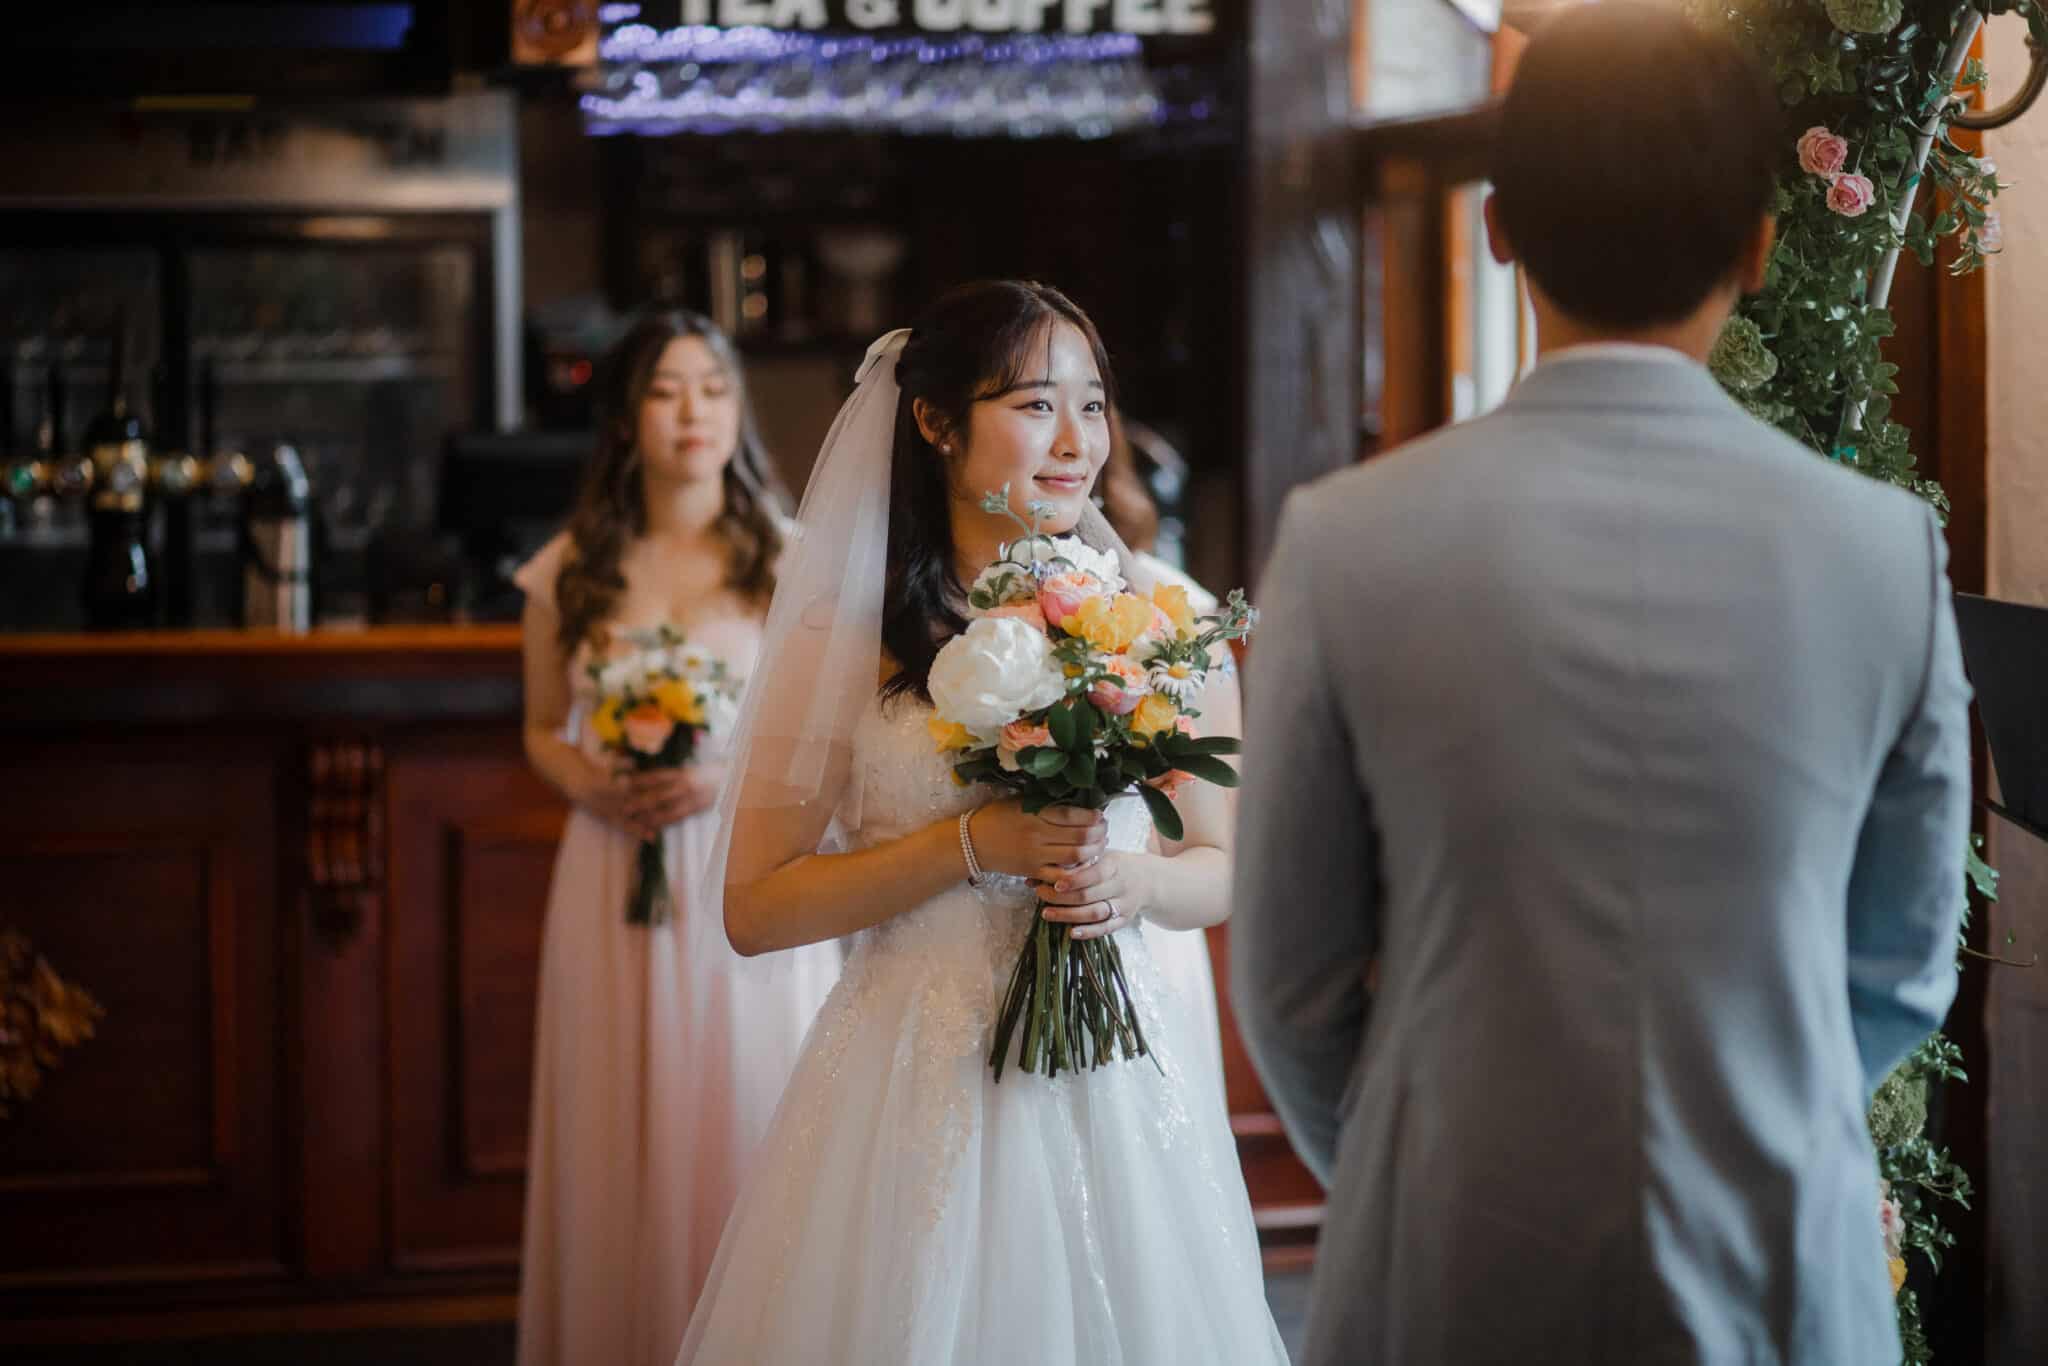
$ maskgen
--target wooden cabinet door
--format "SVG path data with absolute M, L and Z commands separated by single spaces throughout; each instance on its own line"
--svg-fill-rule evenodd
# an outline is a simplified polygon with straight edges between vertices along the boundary
M 61 978 L 91 995 L 104 1010 L 93 1037 L 70 1050 L 0 1130 L 0 1317 L 104 1296 L 132 1300 L 151 1291 L 277 1280 L 289 1262 L 282 1159 L 279 868 L 274 820 L 281 778 L 269 743 L 210 732 L 203 740 L 182 736 L 51 742 L 11 739 L 0 795 L 0 928 L 21 932 Z
M 544 910 L 565 809 L 526 766 L 516 727 L 391 738 L 387 747 L 388 835 L 386 942 L 392 1268 L 399 1272 L 512 1270 L 519 1250 L 537 978 Z

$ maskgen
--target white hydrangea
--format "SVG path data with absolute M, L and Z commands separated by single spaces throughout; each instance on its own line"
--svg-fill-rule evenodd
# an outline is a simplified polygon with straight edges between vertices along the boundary
M 1000 605 L 1008 601 L 1025 602 L 1035 595 L 1034 583 L 1022 568 L 1003 559 L 999 559 L 979 573 L 969 590 L 970 599 L 985 593 Z M 1007 595 L 999 591 L 999 584 L 1006 575 L 1013 579 Z
M 1044 542 L 1035 542 L 1029 547 L 1034 559 L 1043 561 L 1056 557 L 1066 559 L 1079 570 L 1102 582 L 1110 592 L 1121 591 L 1126 585 L 1120 571 L 1120 565 L 1115 553 L 1092 548 L 1076 536 L 1053 537 L 1049 546 Z

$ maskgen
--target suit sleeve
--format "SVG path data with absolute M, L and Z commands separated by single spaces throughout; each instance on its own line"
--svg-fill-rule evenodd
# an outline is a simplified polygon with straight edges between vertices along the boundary
M 1868 1096 L 1897 1064 L 1942 1023 L 1956 991 L 1956 948 L 1965 897 L 1964 865 L 1969 826 L 1970 766 L 1968 710 L 1971 692 L 1963 674 L 1943 537 L 1930 514 L 1924 523 L 1930 542 L 1931 581 L 1926 655 L 1919 702 L 1886 758 L 1860 833 L 1848 895 L 1848 984 L 1853 1022 Z
M 1262 619 L 1245 669 L 1248 712 L 1229 948 L 1233 1009 L 1249 1052 L 1301 1158 L 1327 1187 L 1331 1176 L 1347 1087 L 1363 1042 L 1369 1006 L 1365 975 L 1377 941 L 1376 857 L 1368 795 L 1361 789 L 1318 618 L 1305 493 L 1291 496 L 1260 594 Z

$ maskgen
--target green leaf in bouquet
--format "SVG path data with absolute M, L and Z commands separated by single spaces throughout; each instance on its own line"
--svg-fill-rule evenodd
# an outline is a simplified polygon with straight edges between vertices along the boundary
M 1039 778 L 1049 778 L 1061 772 L 1068 764 L 1068 757 L 1061 749 L 1049 747 L 1034 747 L 1020 752 L 1019 761 L 1026 771 Z
M 1077 700 L 1074 704 L 1076 710 L 1077 730 L 1076 742 L 1072 749 L 1093 752 L 1095 739 L 1102 727 L 1100 714 L 1092 704 Z
M 1145 777 L 1152 776 L 1148 768 L 1144 751 L 1125 749 L 1119 754 L 1118 767 L 1125 778 L 1132 781 L 1142 781 Z
M 1175 735 L 1161 737 L 1158 749 L 1169 758 L 1185 755 L 1234 755 L 1242 752 L 1241 738 L 1225 736 L 1205 737 L 1191 737 Z
M 1092 788 L 1096 782 L 1097 761 L 1092 749 L 1082 749 L 1071 756 L 1065 766 L 1065 779 L 1077 788 Z
M 1076 745 L 1079 725 L 1076 704 L 1070 700 L 1054 706 L 1047 716 L 1047 725 L 1055 744 L 1060 750 L 1071 751 Z
M 1177 767 L 1195 777 L 1229 789 L 1239 785 L 1239 777 L 1235 770 L 1217 758 L 1200 754 L 1189 754 L 1176 761 Z
M 1184 826 L 1180 814 L 1172 801 L 1162 791 L 1148 785 L 1141 785 L 1138 789 L 1151 814 L 1155 827 L 1163 840 L 1174 841 L 1181 839 L 1184 833 Z

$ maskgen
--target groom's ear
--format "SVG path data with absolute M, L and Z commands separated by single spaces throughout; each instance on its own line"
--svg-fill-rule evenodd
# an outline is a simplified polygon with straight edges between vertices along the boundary
M 1505 266 L 1514 264 L 1516 259 L 1513 246 L 1503 230 L 1498 217 L 1496 193 L 1489 193 L 1484 200 L 1482 212 L 1488 240 L 1489 252 L 1496 263 Z
M 1758 223 L 1739 260 L 1737 277 L 1741 296 L 1748 296 L 1760 293 L 1764 287 L 1769 263 L 1775 243 L 1776 220 L 1774 215 L 1764 214 Z

